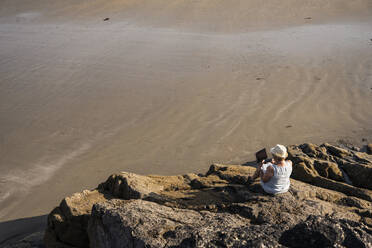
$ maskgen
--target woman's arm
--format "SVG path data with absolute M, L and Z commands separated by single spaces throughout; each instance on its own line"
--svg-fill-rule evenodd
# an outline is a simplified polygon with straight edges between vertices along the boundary
M 261 180 L 265 183 L 269 181 L 274 175 L 274 171 L 272 166 L 268 166 L 265 173 L 264 173 L 261 171 L 260 177 L 261 175 Z
M 251 180 L 255 180 L 256 178 L 260 177 L 260 171 L 261 173 L 262 166 L 264 162 L 264 161 L 265 160 L 261 161 L 258 165 L 254 174 L 251 178 Z

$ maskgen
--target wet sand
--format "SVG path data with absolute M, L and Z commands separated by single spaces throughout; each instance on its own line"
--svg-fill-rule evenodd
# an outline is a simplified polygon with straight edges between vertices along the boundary
M 287 0 L 279 7 L 274 0 L 264 4 L 259 1 L 93 1 L 35 1 L 3 0 L 0 6 L 0 220 L 5 221 L 47 214 L 65 196 L 77 191 L 94 187 L 114 172 L 125 171 L 147 174 L 175 174 L 204 171 L 212 162 L 237 163 L 252 160 L 254 152 L 264 146 L 269 147 L 277 143 L 292 144 L 307 142 L 335 142 L 341 139 L 360 144 L 372 141 L 372 4 L 368 1 L 309 1 L 305 4 Z

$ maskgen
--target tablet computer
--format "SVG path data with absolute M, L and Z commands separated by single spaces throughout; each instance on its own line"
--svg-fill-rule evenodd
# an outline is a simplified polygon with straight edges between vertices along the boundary
M 267 159 L 268 157 L 266 151 L 266 150 L 264 147 L 263 149 L 257 152 L 256 152 L 255 156 L 256 154 L 256 159 L 257 163 L 261 163 L 260 162 Z

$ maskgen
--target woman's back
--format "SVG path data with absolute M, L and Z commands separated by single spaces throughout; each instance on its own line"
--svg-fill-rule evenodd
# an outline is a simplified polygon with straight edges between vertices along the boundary
M 261 180 L 261 184 L 265 192 L 273 194 L 282 193 L 287 192 L 289 188 L 290 184 L 290 179 L 289 179 L 292 172 L 292 162 L 287 160 L 288 161 L 284 161 L 284 165 L 279 166 L 275 164 L 271 163 L 265 164 L 264 169 L 265 171 L 269 165 L 270 166 L 272 167 L 274 171 L 274 175 L 273 176 L 269 181 L 265 183 Z

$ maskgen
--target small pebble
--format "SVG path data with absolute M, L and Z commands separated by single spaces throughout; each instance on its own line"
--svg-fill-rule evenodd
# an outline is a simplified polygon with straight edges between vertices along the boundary
M 107 21 L 111 19 L 109 18 L 104 18 L 103 21 Z

